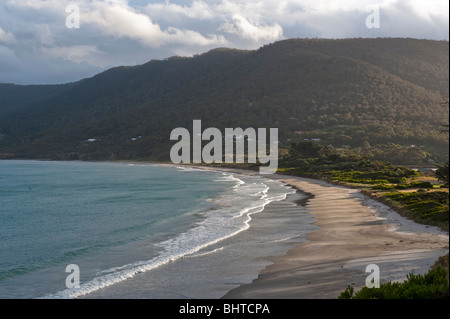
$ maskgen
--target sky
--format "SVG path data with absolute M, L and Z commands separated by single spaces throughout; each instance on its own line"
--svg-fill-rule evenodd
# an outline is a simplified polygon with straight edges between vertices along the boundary
M 72 82 L 89 77 L 115 66 L 129 66 L 142 64 L 154 59 L 162 59 L 173 56 L 190 56 L 203 53 L 218 47 L 245 49 L 257 49 L 263 45 L 290 38 L 344 38 L 373 37 L 403 37 L 449 41 L 449 0 L 251 0 L 247 1 L 229 0 L 6 0 L 0 0 L 0 83 L 29 84 L 56 84 Z

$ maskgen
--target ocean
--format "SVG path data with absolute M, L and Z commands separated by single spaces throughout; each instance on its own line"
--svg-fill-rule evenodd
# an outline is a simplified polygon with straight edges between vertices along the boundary
M 192 298 L 220 298 L 233 288 L 256 279 L 259 272 L 271 263 L 270 258 L 283 255 L 296 243 L 303 242 L 307 233 L 315 230 L 314 220 L 305 207 L 298 204 L 306 195 L 281 182 L 263 177 L 175 166 L 105 162 L 70 162 L 5 160 L 0 162 L 0 298 L 147 298 L 151 299 Z M 69 287 L 65 281 L 77 273 L 66 272 L 67 265 L 77 265 L 80 287 Z

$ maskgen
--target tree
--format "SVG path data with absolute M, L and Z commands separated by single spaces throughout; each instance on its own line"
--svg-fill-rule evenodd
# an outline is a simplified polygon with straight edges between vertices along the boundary
M 447 98 L 443 98 L 443 103 L 442 101 L 441 105 L 447 108 L 449 107 L 449 99 Z M 443 124 L 442 126 L 446 127 L 444 128 L 446 129 L 442 129 L 442 132 L 447 133 L 449 133 L 449 124 Z
M 439 167 L 436 171 L 436 175 L 440 181 L 442 181 L 445 185 L 449 186 L 449 163 L 447 160 L 447 163 L 442 166 L 437 166 Z M 449 100 L 448 98 L 444 98 L 444 102 L 440 104 L 448 108 L 449 106 Z M 442 132 L 447 133 L 449 133 L 449 126 L 450 125 L 447 124 L 443 125 L 447 129 L 443 129 Z
M 449 162 L 447 162 L 447 163 L 441 166 L 437 169 L 435 173 L 439 180 L 440 181 L 441 181 L 446 185 L 448 186 L 449 184 Z
M 319 144 L 315 142 L 311 141 L 294 141 L 290 143 L 289 149 L 289 153 L 291 157 L 291 158 L 295 159 L 306 158 L 315 158 L 319 157 L 322 146 Z

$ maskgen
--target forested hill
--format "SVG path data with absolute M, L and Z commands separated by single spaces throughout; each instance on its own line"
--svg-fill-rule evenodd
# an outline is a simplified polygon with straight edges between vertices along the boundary
M 346 39 L 342 40 L 300 39 L 285 40 L 251 51 L 228 49 L 216 49 L 204 54 L 188 58 L 180 57 L 152 61 L 140 66 L 114 68 L 88 79 L 66 85 L 32 86 L 0 85 L 0 158 L 97 159 L 148 159 L 169 160 L 168 153 L 174 142 L 169 139 L 171 130 L 177 127 L 184 127 L 190 130 L 194 119 L 201 119 L 203 128 L 216 127 L 222 131 L 226 127 L 279 127 L 280 146 L 286 145 L 289 140 L 320 139 L 320 143 L 330 144 L 336 147 L 348 147 L 372 157 L 401 163 L 434 160 L 443 162 L 447 157 L 448 136 L 440 132 L 443 124 L 448 124 L 448 108 L 441 106 L 442 99 L 449 96 L 449 44 L 447 40 L 381 39 Z
M 0 116 L 6 116 L 10 112 L 15 112 L 23 108 L 34 105 L 37 101 L 45 100 L 50 97 L 55 96 L 75 85 L 76 84 L 48 85 L 31 85 L 25 86 L 10 84 L 6 84 L 0 83 Z

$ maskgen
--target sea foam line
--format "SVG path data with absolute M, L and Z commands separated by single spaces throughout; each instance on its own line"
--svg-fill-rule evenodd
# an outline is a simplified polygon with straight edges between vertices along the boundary
M 273 201 L 278 201 L 283 200 L 291 193 L 296 191 L 283 185 L 287 189 L 292 190 L 282 194 L 268 197 L 269 186 L 265 188 L 259 201 L 263 200 L 255 206 L 251 205 L 240 210 L 231 220 L 240 217 L 246 216 L 240 225 L 233 224 L 234 230 L 222 234 L 215 238 L 210 237 L 218 234 L 216 231 L 204 232 L 199 231 L 207 228 L 205 222 L 211 224 L 211 218 L 207 218 L 204 222 L 184 233 L 180 234 L 176 237 L 154 245 L 165 248 L 165 252 L 161 255 L 146 261 L 142 261 L 108 269 L 100 273 L 110 272 L 109 273 L 95 278 L 85 283 L 82 283 L 79 288 L 72 288 L 63 290 L 56 293 L 47 295 L 43 297 L 51 299 L 58 298 L 67 299 L 80 297 L 110 286 L 125 280 L 133 278 L 137 274 L 152 270 L 161 266 L 177 260 L 186 256 L 192 255 L 205 248 L 226 239 L 234 236 L 246 230 L 250 227 L 251 215 L 263 211 L 266 205 Z M 230 174 L 223 174 L 237 182 L 234 188 L 238 188 L 247 183 L 242 180 Z M 212 229 L 223 226 L 221 223 L 216 223 Z M 219 249 L 207 252 L 196 256 L 213 253 Z M 202 234 L 201 239 L 206 241 L 200 242 L 198 237 L 198 233 Z M 216 222 L 221 220 L 216 218 Z M 184 244 L 188 243 L 187 248 Z M 194 243 L 193 246 L 188 245 Z
M 213 250 L 209 251 L 208 251 L 201 253 L 194 253 L 196 254 L 185 256 L 188 258 L 199 257 L 209 255 L 223 250 L 224 248 L 225 247 L 220 247 Z

